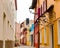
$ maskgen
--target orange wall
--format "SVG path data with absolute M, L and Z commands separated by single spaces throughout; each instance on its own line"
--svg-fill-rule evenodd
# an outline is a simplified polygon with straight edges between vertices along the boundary
M 56 18 L 59 18 L 60 16 L 60 0 L 59 1 L 55 1 L 54 6 L 54 10 L 56 13 Z
M 47 46 L 49 46 L 49 26 L 46 27 L 47 37 Z
M 54 24 L 54 48 L 58 48 L 58 37 L 57 34 L 58 36 L 57 32 L 58 34 L 57 27 L 57 21 L 55 21 Z

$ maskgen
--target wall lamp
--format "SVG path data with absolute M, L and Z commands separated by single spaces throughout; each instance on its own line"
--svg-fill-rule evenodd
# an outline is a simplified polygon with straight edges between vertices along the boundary
M 38 13 L 34 12 L 34 10 L 29 8 L 29 12 L 35 15 L 38 15 Z
M 29 8 L 30 13 L 37 15 L 39 13 L 35 13 L 33 12 L 34 10 L 32 9 L 36 8 L 37 2 L 37 0 L 32 0 L 32 4 Z

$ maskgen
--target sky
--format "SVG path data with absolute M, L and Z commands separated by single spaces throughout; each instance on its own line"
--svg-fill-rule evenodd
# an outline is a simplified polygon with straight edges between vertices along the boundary
M 26 18 L 30 18 L 28 19 L 32 20 L 34 19 L 34 15 L 29 12 L 29 7 L 31 6 L 32 0 L 17 0 L 17 22 L 18 22 L 22 23 L 25 19 L 26 21 Z

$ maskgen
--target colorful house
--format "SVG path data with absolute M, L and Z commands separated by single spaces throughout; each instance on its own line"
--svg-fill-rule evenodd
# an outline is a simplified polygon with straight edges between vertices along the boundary
M 59 15 L 60 15 L 60 8 L 59 5 L 60 5 L 60 0 L 37 0 L 37 4 L 36 4 L 33 6 L 34 2 L 36 3 L 34 0 L 33 1 L 32 3 L 31 9 L 34 9 L 35 10 L 35 13 L 39 13 L 37 15 L 35 15 L 35 24 L 36 25 L 35 28 L 36 28 L 35 31 L 34 35 L 35 35 L 34 39 L 35 38 L 35 40 L 34 41 L 35 41 L 34 45 L 36 48 L 39 48 L 39 45 L 40 45 L 40 48 L 60 48 L 60 37 L 59 37 L 60 35 L 59 35 L 60 34 L 60 30 L 59 29 L 60 28 L 60 16 Z M 39 34 L 37 34 L 38 33 L 38 30 L 40 32 L 40 39 L 38 38 L 39 37 L 38 35 L 39 35 Z M 40 25 L 37 24 L 37 20 L 39 20 L 40 19 L 39 23 L 40 22 Z M 37 42 L 40 40 L 40 43 Z M 36 36 L 37 36 L 37 39 L 36 39 Z M 39 10 L 41 10 L 39 11 Z M 44 16 L 42 17 L 42 16 Z M 33 6 L 33 7 L 32 6 Z M 35 7 L 34 7 L 35 6 Z M 37 16 L 37 17 L 36 17 Z M 36 33 L 37 32 L 37 33 Z M 36 34 L 35 33 L 36 33 Z M 37 34 L 37 35 L 36 35 Z
M 26 26 L 27 27 L 27 45 L 29 46 L 34 43 L 31 43 L 31 36 L 33 33 L 32 29 L 31 29 L 31 25 L 34 23 L 33 20 L 29 20 L 29 25 Z M 32 32 L 31 32 L 32 31 Z M 31 34 L 32 33 L 32 34 Z
M 31 44 L 31 43 L 30 39 L 31 41 L 30 36 L 30 31 L 29 30 L 32 24 L 33 24 L 33 20 L 29 20 L 27 17 L 27 21 L 26 19 L 23 23 L 20 24 L 22 25 L 21 30 L 21 37 L 20 35 L 21 39 L 20 38 L 21 42 L 22 43 L 25 45 L 30 46 Z M 25 29 L 26 27 L 26 31 Z M 25 31 L 24 32 L 24 30 L 25 30 Z

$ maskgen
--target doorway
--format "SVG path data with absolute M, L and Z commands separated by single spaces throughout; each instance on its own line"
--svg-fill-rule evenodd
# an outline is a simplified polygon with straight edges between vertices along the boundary
M 53 32 L 54 34 L 53 28 L 53 24 L 51 24 L 50 27 L 50 37 L 49 35 L 50 41 L 50 48 L 54 48 L 54 36 Z
M 33 46 L 33 35 L 31 35 L 31 46 Z

